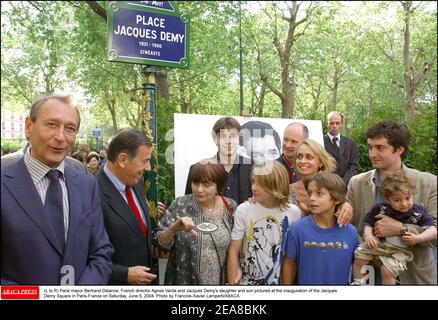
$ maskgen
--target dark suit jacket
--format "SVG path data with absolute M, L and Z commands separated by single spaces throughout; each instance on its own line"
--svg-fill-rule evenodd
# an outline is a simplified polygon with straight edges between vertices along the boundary
M 115 251 L 112 258 L 113 264 L 112 273 L 109 284 L 118 285 L 127 284 L 128 268 L 136 265 L 146 266 L 152 269 L 152 264 L 150 254 L 152 229 L 147 207 L 144 198 L 144 192 L 141 182 L 132 188 L 141 204 L 147 220 L 146 226 L 148 231 L 146 240 L 141 231 L 140 226 L 134 214 L 129 207 L 127 203 L 103 170 L 102 168 L 96 175 L 101 191 L 102 207 L 105 225 L 110 241 L 114 247 Z
M 69 228 L 65 251 L 62 253 L 42 202 L 23 160 L 20 160 L 2 169 L 1 180 L 1 284 L 43 285 L 59 285 L 61 277 L 60 271 L 62 266 L 69 265 L 74 268 L 74 283 L 78 285 L 102 285 L 107 284 L 111 271 L 111 257 L 113 250 L 104 227 L 98 185 L 94 178 L 81 174 L 66 166 L 64 171 L 69 201 Z
M 347 187 L 352 176 L 356 175 L 358 172 L 359 163 L 359 159 L 356 142 L 349 138 L 341 135 L 340 142 L 339 153 L 337 156 L 334 146 L 327 133 L 324 137 L 324 148 L 336 161 L 337 166 L 336 171 L 337 174 L 342 177 Z
M 248 200 L 249 197 L 252 197 L 252 191 L 251 186 L 252 188 L 250 173 L 251 175 L 252 164 L 248 164 L 244 162 L 243 158 L 239 155 L 238 170 L 237 174 L 238 176 L 238 180 L 237 178 L 238 184 L 237 188 L 239 193 L 229 196 L 234 200 L 235 200 L 238 205 Z M 192 183 L 191 179 L 191 175 L 192 169 L 195 164 L 190 166 L 190 167 L 187 179 L 185 191 L 185 195 L 192 194 L 191 183 Z M 217 155 L 205 160 L 217 161 Z M 227 181 L 224 188 L 230 183 Z M 228 179 L 230 180 L 230 175 Z

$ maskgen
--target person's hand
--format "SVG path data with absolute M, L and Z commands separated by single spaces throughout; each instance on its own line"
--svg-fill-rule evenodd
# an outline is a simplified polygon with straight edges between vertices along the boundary
M 195 225 L 191 217 L 181 217 L 174 223 L 176 232 L 177 231 L 185 231 L 190 233 L 194 236 L 196 236 L 198 235 L 196 231 L 197 230 L 194 230 Z
M 157 276 L 157 275 L 147 272 L 151 270 L 150 269 L 150 268 L 143 266 L 136 266 L 132 267 L 128 267 L 128 278 L 127 280 L 128 284 L 135 285 L 141 285 L 150 284 Z
M 406 232 L 405 235 L 402 236 L 402 240 L 405 241 L 403 242 L 411 246 L 415 245 L 420 242 L 420 239 L 419 235 L 410 232 Z
M 157 211 L 158 219 L 161 219 L 164 215 L 166 211 L 166 209 L 167 209 L 165 204 L 161 202 L 158 202 L 157 205 Z
M 337 212 L 336 211 L 335 216 L 337 216 L 337 221 L 340 227 L 343 227 L 347 225 L 351 220 L 353 216 L 353 209 L 350 203 L 346 202 L 344 202 Z
M 234 281 L 235 284 L 241 285 L 243 280 L 242 276 L 242 272 L 240 268 L 239 267 L 237 275 Z
M 311 209 L 309 208 L 305 202 L 298 200 L 296 200 L 296 203 L 299 208 L 303 211 L 305 215 L 307 215 L 311 213 Z
M 370 249 L 374 249 L 378 247 L 380 243 L 380 240 L 374 236 L 372 235 L 365 237 L 364 242 L 365 246 Z
M 232 285 L 241 285 L 242 283 L 242 272 L 240 268 L 238 268 L 238 271 L 236 276 L 234 280 L 228 282 L 230 283 L 227 284 Z
M 379 214 L 375 216 L 377 220 L 374 225 L 374 235 L 379 238 L 387 237 L 392 236 L 398 236 L 402 227 L 402 223 L 386 215 L 382 214 Z

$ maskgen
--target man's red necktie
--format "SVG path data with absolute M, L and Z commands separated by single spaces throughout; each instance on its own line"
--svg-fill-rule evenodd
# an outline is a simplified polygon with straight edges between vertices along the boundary
M 130 187 L 126 186 L 125 190 L 125 194 L 127 198 L 128 204 L 132 212 L 134 213 L 137 220 L 140 226 L 141 231 L 145 238 L 147 237 L 147 229 L 145 224 L 142 219 L 139 211 L 135 203 Z

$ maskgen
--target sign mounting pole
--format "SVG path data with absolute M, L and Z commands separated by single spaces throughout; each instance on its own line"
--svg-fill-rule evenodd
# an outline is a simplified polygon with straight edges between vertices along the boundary
M 158 177 L 157 150 L 157 129 L 156 86 L 156 70 L 154 66 L 144 66 L 142 71 L 143 75 L 143 101 L 145 102 L 142 121 L 143 131 L 146 136 L 153 142 L 152 155 L 151 160 L 150 158 L 151 171 L 143 173 L 145 179 L 144 184 L 146 195 L 146 200 L 150 214 L 156 221 L 157 214 L 156 203 L 158 198 L 157 181 Z

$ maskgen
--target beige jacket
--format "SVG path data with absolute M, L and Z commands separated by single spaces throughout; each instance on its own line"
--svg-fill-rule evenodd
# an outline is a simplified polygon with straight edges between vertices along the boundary
M 357 229 L 360 236 L 364 235 L 363 234 L 364 225 L 363 221 L 366 215 L 375 203 L 376 188 L 372 180 L 375 170 L 369 171 L 352 177 L 348 186 L 347 199 L 353 207 L 353 224 Z M 433 257 L 432 247 L 436 249 L 437 241 L 436 236 L 435 239 L 426 243 L 418 244 L 412 247 L 412 251 L 415 257 L 413 261 L 407 264 L 408 270 L 400 274 L 400 282 L 405 285 L 424 284 L 437 284 L 437 272 L 435 263 Z M 434 225 L 437 226 L 437 177 L 431 174 L 408 168 L 403 164 L 403 170 L 408 177 L 415 183 L 414 203 L 424 206 L 432 217 Z M 417 234 L 423 231 L 420 227 L 413 225 L 408 225 L 409 231 Z

